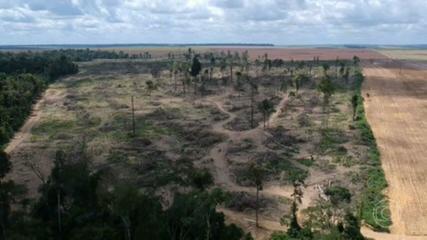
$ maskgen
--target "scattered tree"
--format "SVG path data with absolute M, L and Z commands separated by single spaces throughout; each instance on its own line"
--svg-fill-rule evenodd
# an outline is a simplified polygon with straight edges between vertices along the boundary
M 259 191 L 262 191 L 263 187 L 263 183 L 265 176 L 266 172 L 264 168 L 256 163 L 252 163 L 249 168 L 249 177 L 255 185 L 256 189 L 256 215 L 256 227 L 259 227 L 258 215 L 259 209 Z
M 250 116 L 251 128 L 254 128 L 254 121 L 255 101 L 255 95 L 258 91 L 258 86 L 254 81 L 250 81 L 249 83 L 251 92 L 250 99 L 251 112 Z
M 196 94 L 197 90 L 197 78 L 202 69 L 202 67 L 200 62 L 198 58 L 198 56 L 194 56 L 190 70 L 190 74 L 193 78 L 194 88 L 194 94 Z
M 354 122 L 357 118 L 357 110 L 359 102 L 359 96 L 358 94 L 354 94 L 351 100 L 352 107 L 353 111 L 353 115 L 352 118 Z
M 151 96 L 152 91 L 156 89 L 156 87 L 152 80 L 148 80 L 144 83 L 146 83 L 146 88 L 149 96 Z
M 329 76 L 330 75 L 325 74 L 322 78 L 322 79 L 319 85 L 318 84 L 318 89 L 323 95 L 323 102 L 324 110 L 326 113 L 327 114 L 326 119 L 326 126 L 328 125 L 329 111 L 329 102 L 331 97 L 335 91 L 335 88 Z
M 273 102 L 272 101 L 268 99 L 264 99 L 263 101 L 259 103 L 258 107 L 259 109 L 263 114 L 263 118 L 264 128 L 266 127 L 266 123 L 267 117 L 268 116 L 275 111 Z
M 11 164 L 9 160 L 9 155 L 7 153 L 0 149 L 0 179 L 5 177 L 5 175 L 9 172 L 11 168 Z

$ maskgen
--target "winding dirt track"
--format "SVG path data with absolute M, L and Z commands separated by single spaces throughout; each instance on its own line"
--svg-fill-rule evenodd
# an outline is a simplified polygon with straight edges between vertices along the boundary
M 54 99 L 59 93 L 56 91 L 51 89 L 47 89 L 41 98 L 33 107 L 31 115 L 26 121 L 24 125 L 21 128 L 14 136 L 5 149 L 5 152 L 9 153 L 9 154 L 13 152 L 18 146 L 29 138 L 31 134 L 31 130 L 34 126 L 36 124 L 39 122 L 41 115 L 41 110 L 43 106 L 47 101 L 51 101 L 51 99 Z
M 227 154 L 229 148 L 230 142 L 240 142 L 246 139 L 251 139 L 258 150 L 266 150 L 263 143 L 270 135 L 263 127 L 261 122 L 256 128 L 244 131 L 234 131 L 224 128 L 225 125 L 233 120 L 238 116 L 234 113 L 226 110 L 222 104 L 225 94 L 222 96 L 206 97 L 205 101 L 211 102 L 221 111 L 230 117 L 213 125 L 212 127 L 213 131 L 227 136 L 228 140 L 215 146 L 210 152 L 207 157 L 213 160 L 215 168 L 215 180 L 216 184 L 221 186 L 229 191 L 244 192 L 255 194 L 255 187 L 244 187 L 239 185 L 235 182 L 233 174 L 230 172 Z M 260 216 L 259 222 L 260 228 L 255 227 L 255 216 L 246 213 L 233 211 L 223 208 L 219 208 L 219 210 L 225 214 L 229 220 L 242 226 L 247 230 L 250 231 L 255 239 L 270 239 L 271 232 L 278 231 L 283 231 L 287 228 L 281 225 L 279 219 L 273 221 Z M 260 194 L 271 197 L 282 197 L 291 198 L 293 193 L 293 186 L 286 186 L 270 185 L 264 187 Z M 267 126 L 272 127 L 278 125 L 279 116 L 286 107 L 289 98 L 284 94 L 281 101 L 276 107 L 276 111 L 269 117 Z M 314 200 L 318 195 L 314 184 L 310 184 L 304 191 L 304 196 L 299 210 L 306 209 Z
M 427 239 L 427 70 L 426 65 L 421 66 L 416 64 L 405 63 L 402 72 L 398 67 L 394 68 L 391 63 L 382 63 L 365 66 L 364 73 L 367 78 L 363 86 L 363 92 L 365 99 L 365 106 L 367 117 L 378 143 L 382 164 L 389 186 L 387 194 L 390 200 L 390 207 L 393 224 L 391 228 L 392 235 L 376 234 L 365 230 L 367 237 L 371 237 L 376 239 Z M 409 236 L 424 236 L 419 238 Z

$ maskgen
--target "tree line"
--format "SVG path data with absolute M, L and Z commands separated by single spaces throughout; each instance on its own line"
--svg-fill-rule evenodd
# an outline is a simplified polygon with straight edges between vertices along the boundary
M 0 53 L 0 147 L 8 142 L 14 132 L 18 130 L 30 113 L 32 105 L 35 101 L 46 88 L 49 83 L 62 76 L 69 74 L 73 74 L 78 72 L 78 66 L 71 61 L 70 59 L 63 55 L 59 56 L 55 54 L 51 55 L 47 52 L 39 53 L 33 53 L 27 52 L 25 53 Z

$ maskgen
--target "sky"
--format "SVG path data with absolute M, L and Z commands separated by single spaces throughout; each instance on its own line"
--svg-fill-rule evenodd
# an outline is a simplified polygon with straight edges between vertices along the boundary
M 427 43 L 427 0 L 0 0 L 0 45 L 39 44 L 98 44 L 131 43 L 270 43 L 278 45 L 341 44 L 420 44 Z

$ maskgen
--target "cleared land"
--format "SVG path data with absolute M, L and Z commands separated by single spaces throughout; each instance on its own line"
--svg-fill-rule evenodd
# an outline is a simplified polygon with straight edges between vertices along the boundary
M 340 75 L 338 66 L 332 66 L 329 72 L 338 88 L 330 100 L 328 112 L 322 102 L 322 95 L 316 88 L 325 72 L 320 65 L 290 66 L 263 71 L 259 66 L 252 66 L 248 73 L 258 86 L 254 101 L 258 103 L 269 98 L 277 111 L 267 119 L 268 128 L 264 129 L 262 112 L 255 106 L 255 126 L 249 123 L 251 90 L 247 83 L 239 87 L 236 77 L 231 83 L 227 72 L 215 67 L 212 81 L 206 81 L 202 95 L 198 86 L 187 85 L 186 94 L 181 83 L 182 73 L 173 79 L 169 67 L 153 61 L 121 60 L 117 61 L 97 61 L 80 64 L 80 73 L 53 83 L 36 108 L 33 116 L 8 147 L 13 163 L 12 179 L 29 186 L 30 196 L 37 196 L 37 188 L 47 177 L 54 160 L 56 151 L 72 146 L 77 142 L 84 142 L 88 152 L 92 156 L 94 169 L 112 166 L 118 178 L 134 184 L 142 188 L 153 188 L 166 206 L 170 203 L 174 192 L 185 191 L 191 187 L 189 183 L 192 173 L 206 169 L 213 175 L 215 185 L 230 193 L 230 200 L 221 208 L 228 220 L 251 232 L 256 239 L 267 239 L 273 231 L 287 229 L 279 223 L 282 216 L 289 216 L 294 191 L 293 182 L 303 181 L 302 191 L 303 195 L 298 214 L 301 221 L 307 220 L 307 216 L 319 216 L 309 220 L 316 225 L 333 224 L 344 216 L 344 207 L 355 211 L 363 194 L 370 164 L 369 149 L 352 119 L 351 99 L 354 93 L 355 80 L 353 76 L 356 71 L 351 62 L 347 63 L 350 78 L 346 79 Z M 260 201 L 260 228 L 255 228 L 255 187 L 248 177 L 248 166 L 252 163 L 262 164 L 268 171 Z M 337 186 L 345 188 L 351 193 L 351 201 L 332 202 L 325 193 L 326 189 Z M 136 135 L 132 136 L 130 99 L 131 95 L 135 97 Z M 309 78 L 300 83 L 298 91 L 292 74 L 306 74 Z M 161 71 L 157 78 L 150 73 L 154 64 L 160 64 Z M 146 84 L 148 80 L 153 81 L 156 89 L 150 92 Z M 320 52 L 304 55 L 309 61 Z M 346 56 L 350 59 L 356 54 L 352 49 Z M 256 58 L 261 50 L 254 51 L 251 56 Z M 336 51 L 330 55 L 331 60 L 336 60 Z M 278 56 L 286 57 L 281 51 Z
M 392 61 L 384 61 L 365 66 L 364 70 L 367 80 L 363 87 L 367 117 L 374 133 L 381 153 L 382 165 L 389 184 L 388 193 L 393 224 L 391 230 L 393 234 L 408 235 L 427 235 L 427 131 L 427 64 L 416 62 L 403 62 L 398 64 Z

